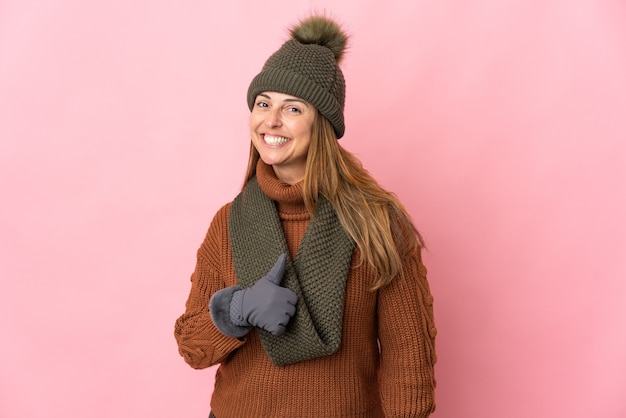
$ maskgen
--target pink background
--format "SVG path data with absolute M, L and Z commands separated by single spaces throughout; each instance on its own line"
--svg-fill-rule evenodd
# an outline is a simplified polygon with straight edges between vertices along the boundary
M 179 357 L 173 335 L 174 320 L 182 313 L 197 249 L 215 211 L 238 192 L 246 164 L 248 146 L 246 88 L 267 57 L 286 39 L 285 27 L 313 8 L 333 13 L 354 37 L 344 67 L 348 85 L 344 146 L 358 154 L 375 176 L 406 203 L 430 246 L 426 255 L 438 321 L 437 418 L 626 417 L 626 128 L 626 5 L 618 0 L 343 1 L 226 1 L 216 7 L 208 1 L 38 1 L 4 0 L 0 2 L 0 330 L 0 417 L 207 417 L 214 370 L 194 371 Z

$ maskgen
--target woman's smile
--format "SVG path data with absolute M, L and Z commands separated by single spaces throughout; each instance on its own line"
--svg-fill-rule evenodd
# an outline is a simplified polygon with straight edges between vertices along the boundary
M 278 136 L 266 134 L 261 135 L 265 143 L 272 146 L 276 146 L 281 145 L 286 143 L 291 140 L 290 139 L 282 136 Z

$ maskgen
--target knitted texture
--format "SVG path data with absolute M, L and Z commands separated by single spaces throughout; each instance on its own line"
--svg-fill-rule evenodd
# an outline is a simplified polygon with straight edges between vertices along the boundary
M 341 343 L 339 349 L 333 354 L 278 367 L 271 362 L 262 345 L 256 328 L 242 339 L 228 338 L 215 327 L 208 310 L 208 299 L 217 291 L 237 284 L 229 235 L 229 220 L 231 203 L 223 206 L 216 214 L 197 254 L 197 262 L 191 278 L 191 288 L 184 312 L 176 322 L 174 333 L 180 354 L 191 367 L 200 369 L 218 365 L 210 407 L 218 418 L 246 418 L 341 417 L 364 418 L 403 417 L 427 418 L 434 408 L 435 325 L 433 319 L 433 304 L 419 250 L 404 260 L 402 278 L 396 278 L 387 286 L 375 292 L 369 291 L 375 272 L 365 263 L 359 263 L 360 253 L 355 250 L 346 282 Z M 291 257 L 295 259 L 300 245 L 310 222 L 310 216 L 302 199 L 302 184 L 289 186 L 276 179 L 271 167 L 259 162 L 257 178 L 262 191 L 274 201 Z
M 259 328 L 262 344 L 271 360 L 275 365 L 284 365 L 334 353 L 339 348 L 342 330 L 345 284 L 354 248 L 354 243 L 342 226 L 329 202 L 321 196 L 317 205 L 315 218 L 310 222 L 294 260 L 287 258 L 286 269 L 282 284 L 295 292 L 298 297 L 295 316 L 290 320 L 285 335 L 275 336 Z M 260 189 L 257 179 L 253 178 L 232 204 L 229 221 L 230 238 L 238 284 L 243 287 L 250 287 L 269 270 L 280 254 L 288 253 L 288 247 L 274 203 Z
M 334 128 L 337 138 L 341 138 L 345 131 L 344 117 L 345 93 L 345 82 L 343 74 L 338 64 L 345 45 L 345 36 L 333 21 L 321 19 L 327 24 L 313 30 L 319 32 L 318 41 L 312 39 L 303 44 L 302 39 L 293 34 L 294 38 L 286 42 L 265 62 L 262 70 L 252 81 L 248 89 L 247 98 L 248 105 L 251 111 L 258 94 L 267 91 L 273 91 L 298 97 L 312 103 L 322 115 L 328 119 Z M 332 42 L 339 38 L 340 47 L 332 49 L 327 43 Z M 326 35 L 324 28 L 333 30 L 330 35 Z M 298 27 L 291 32 L 297 33 Z M 303 22 L 302 26 L 311 20 Z

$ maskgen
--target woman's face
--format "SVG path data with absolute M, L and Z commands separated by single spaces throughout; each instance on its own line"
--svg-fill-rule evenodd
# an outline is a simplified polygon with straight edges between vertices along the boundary
M 276 92 L 263 92 L 257 96 L 250 117 L 250 131 L 252 143 L 260 154 L 260 158 L 268 165 L 272 165 L 278 179 L 286 183 L 295 184 L 304 178 L 306 162 L 313 126 L 317 113 L 316 108 L 310 103 L 296 97 Z

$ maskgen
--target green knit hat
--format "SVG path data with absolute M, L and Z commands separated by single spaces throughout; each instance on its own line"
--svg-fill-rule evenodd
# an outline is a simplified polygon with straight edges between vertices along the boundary
M 265 91 L 273 91 L 294 96 L 312 103 L 322 115 L 328 119 L 334 128 L 337 138 L 341 138 L 345 131 L 344 117 L 345 91 L 345 80 L 339 64 L 346 48 L 347 36 L 335 22 L 324 16 L 311 16 L 301 22 L 290 30 L 291 39 L 284 43 L 281 48 L 269 57 L 262 70 L 252 81 L 249 87 L 247 96 L 248 106 L 252 112 L 257 95 Z

